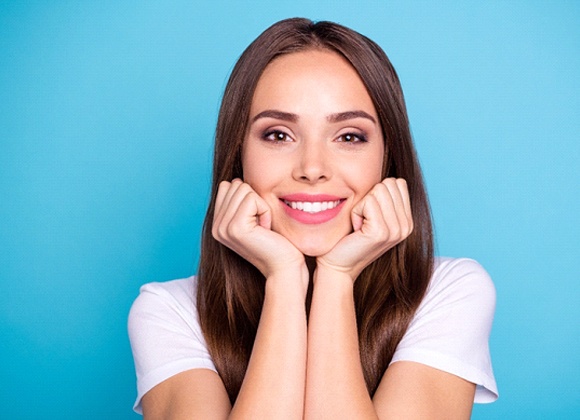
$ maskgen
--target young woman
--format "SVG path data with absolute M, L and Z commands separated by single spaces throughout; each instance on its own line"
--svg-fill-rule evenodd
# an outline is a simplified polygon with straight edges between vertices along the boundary
M 473 402 L 493 402 L 497 392 L 489 358 L 488 341 L 495 305 L 495 290 L 485 271 L 473 260 L 434 259 L 429 206 L 410 133 L 401 87 L 395 72 L 384 52 L 370 39 L 335 23 L 290 19 L 271 26 L 250 45 L 236 64 L 224 93 L 216 134 L 212 196 L 205 221 L 198 277 L 144 286 L 130 313 L 129 329 L 138 378 L 138 397 L 135 408 L 149 418 L 357 418 L 469 418 Z

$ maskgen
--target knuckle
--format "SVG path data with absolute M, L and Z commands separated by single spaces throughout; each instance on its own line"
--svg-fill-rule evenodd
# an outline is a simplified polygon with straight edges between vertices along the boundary
M 228 189 L 230 187 L 231 183 L 227 181 L 221 181 L 219 184 L 218 188 L 218 192 L 221 191 Z
M 391 235 L 391 231 L 387 225 L 382 224 L 376 228 L 375 233 L 376 240 L 379 242 L 383 242 L 388 240 Z
M 411 228 L 409 225 L 406 224 L 402 227 L 401 232 L 401 239 L 403 239 L 407 238 L 410 234 L 412 229 Z
M 388 177 L 390 178 L 385 178 L 385 181 L 384 179 L 383 184 L 388 185 L 395 185 L 396 181 L 396 178 L 392 177 Z
M 223 238 L 223 236 L 219 226 L 218 225 L 214 225 L 212 228 L 212 234 L 213 238 L 219 241 Z
M 377 183 L 372 189 L 372 191 L 378 192 L 381 191 L 385 191 L 386 187 L 387 189 L 385 182 L 380 182 L 382 183 Z
M 389 237 L 394 239 L 401 238 L 402 234 L 402 230 L 400 225 L 397 224 L 397 225 L 391 227 Z
M 384 183 L 380 183 L 380 184 L 375 185 L 371 191 L 374 198 L 377 199 L 377 203 L 380 200 L 384 199 L 385 195 L 388 194 L 388 187 Z
M 225 231 L 228 237 L 236 239 L 241 237 L 241 230 L 237 224 L 233 223 L 232 223 L 227 226 L 227 227 Z

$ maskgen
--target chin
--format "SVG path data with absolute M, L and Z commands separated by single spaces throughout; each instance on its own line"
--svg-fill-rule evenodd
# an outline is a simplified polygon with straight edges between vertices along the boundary
M 273 229 L 289 240 L 303 255 L 310 257 L 318 257 L 326 254 L 332 250 L 340 240 L 350 233 L 352 228 L 348 225 L 350 229 L 346 229 L 343 225 L 342 229 L 323 229 L 318 226 L 315 230 L 310 229 L 288 230 L 283 229 L 279 230 Z
M 325 241 L 323 242 L 311 241 L 304 240 L 294 243 L 297 249 L 305 255 L 311 257 L 318 257 L 327 254 L 338 242 L 338 240 L 334 241 Z

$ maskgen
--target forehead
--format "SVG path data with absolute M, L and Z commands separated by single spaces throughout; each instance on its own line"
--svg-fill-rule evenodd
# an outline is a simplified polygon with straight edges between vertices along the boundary
M 374 106 L 363 82 L 358 73 L 346 59 L 334 51 L 316 49 L 286 54 L 278 57 L 268 64 L 261 76 L 255 90 L 252 103 L 252 113 L 259 112 L 263 107 L 276 109 L 283 107 L 291 102 L 312 101 L 320 100 L 321 95 L 326 98 L 329 106 L 333 102 L 337 107 L 358 108 L 363 108 L 374 113 Z

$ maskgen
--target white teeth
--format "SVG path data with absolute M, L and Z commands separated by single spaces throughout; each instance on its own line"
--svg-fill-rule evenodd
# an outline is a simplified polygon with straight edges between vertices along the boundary
M 284 200 L 284 203 L 293 209 L 295 209 L 310 213 L 316 213 L 334 208 L 340 204 L 340 200 L 333 201 L 315 202 L 308 202 L 290 201 Z

